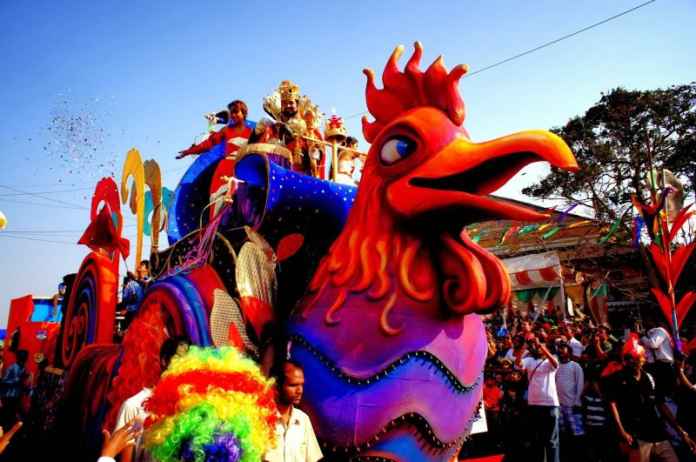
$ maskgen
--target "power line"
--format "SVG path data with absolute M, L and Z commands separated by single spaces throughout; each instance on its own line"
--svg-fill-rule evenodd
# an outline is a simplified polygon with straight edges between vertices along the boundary
M 464 77 L 470 77 L 507 63 L 525 56 L 575 36 L 628 14 L 655 2 L 657 0 L 649 0 L 597 22 L 568 34 L 544 43 L 540 45 L 507 58 L 464 75 Z M 343 118 L 347 120 L 357 117 L 368 114 L 368 111 L 362 111 Z
M 464 75 L 470 77 L 509 62 L 550 46 L 577 35 L 609 22 L 637 10 L 657 1 L 655 0 L 649 0 L 645 2 L 600 21 L 568 34 L 528 50 L 520 53 L 477 70 Z
M 11 196 L 27 195 L 44 194 L 63 193 L 94 190 L 94 186 L 83 187 L 72 189 L 67 189 L 49 190 L 36 192 L 32 191 L 17 192 L 12 194 L 8 193 L 0 193 L 0 197 Z M 56 187 L 61 188 L 66 186 L 66 183 L 55 183 L 47 184 L 41 183 L 43 184 L 21 185 L 23 189 L 26 187 L 34 187 L 45 188 Z M 176 173 L 188 169 L 191 165 L 184 165 L 184 166 L 166 170 L 162 169 L 161 172 L 162 175 Z M 15 188 L 18 186 L 10 185 L 5 185 L 2 187 L 11 188 Z M 80 183 L 70 182 L 73 186 Z M 114 180 L 118 183 L 114 177 Z
M 92 190 L 95 188 L 87 187 L 80 188 L 61 190 L 54 190 L 34 192 L 8 193 L 0 193 L 0 197 L 11 197 L 31 195 L 42 194 L 40 195 L 47 194 L 55 194 L 75 192 L 81 191 Z
M 7 229 L 2 231 L 3 234 L 7 233 L 20 234 L 55 234 L 78 233 L 83 233 L 86 228 L 84 229 L 80 229 L 70 230 L 66 229 L 60 230 L 35 230 L 27 229 L 21 230 Z M 124 228 L 132 228 L 138 225 L 134 223 L 129 224 L 124 224 Z
M 82 229 L 6 229 L 1 232 L 6 233 L 16 233 L 39 234 L 54 234 L 77 233 L 82 233 L 86 230 Z M 125 228 L 134 228 L 138 225 L 135 223 L 131 223 L 122 226 Z
M 37 241 L 41 242 L 52 243 L 62 244 L 77 245 L 77 242 L 63 241 L 59 241 L 43 239 L 30 237 L 22 237 L 18 236 L 8 235 L 4 233 L 0 233 L 0 238 L 5 238 L 21 240 Z
M 49 197 L 47 197 L 41 193 L 36 193 L 25 191 L 9 186 L 0 184 L 0 188 L 2 188 L 18 193 L 26 194 L 27 195 L 36 197 L 45 200 L 59 204 L 62 204 L 83 209 L 89 209 L 81 205 Z
M 72 234 L 83 233 L 85 230 L 69 230 L 59 231 L 61 230 L 53 231 L 49 231 L 47 230 L 43 231 L 21 230 L 6 230 L 8 229 L 2 231 L 2 234 L 23 235 L 51 235 Z
M 41 206 L 45 207 L 66 209 L 75 210 L 86 210 L 88 207 L 82 207 L 74 205 L 68 206 L 51 203 L 45 203 L 25 201 L 2 199 L 2 203 L 18 204 L 25 205 Z

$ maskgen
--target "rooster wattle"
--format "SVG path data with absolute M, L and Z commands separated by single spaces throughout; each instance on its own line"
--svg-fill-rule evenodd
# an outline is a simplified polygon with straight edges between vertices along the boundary
M 481 376 L 486 354 L 485 331 L 479 315 L 507 303 L 511 293 L 509 278 L 498 259 L 471 241 L 462 229 L 467 223 L 497 218 L 529 221 L 545 218 L 536 212 L 490 196 L 529 162 L 544 160 L 563 170 L 577 170 L 577 163 L 563 140 L 546 131 L 528 131 L 481 143 L 472 142 L 464 128 L 464 105 L 458 93 L 458 81 L 466 72 L 466 66 L 458 66 L 448 72 L 440 57 L 423 73 L 418 67 L 423 48 L 418 44 L 403 73 L 396 67 L 403 48 L 396 48 L 384 69 L 382 90 L 375 88 L 373 71 L 367 70 L 366 104 L 375 121 L 362 120 L 364 136 L 371 145 L 354 204 L 343 229 L 314 274 L 307 293 L 299 303 L 289 325 L 292 357 L 305 364 L 305 402 L 329 459 L 382 457 L 389 460 L 438 461 L 449 460 L 467 435 L 481 398 Z

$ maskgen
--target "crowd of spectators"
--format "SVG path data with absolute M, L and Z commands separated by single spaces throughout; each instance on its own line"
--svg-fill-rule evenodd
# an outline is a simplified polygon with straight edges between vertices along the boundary
M 605 325 L 596 325 L 588 318 L 581 320 L 565 320 L 541 316 L 536 319 L 515 314 L 504 320 L 500 313 L 486 320 L 489 348 L 483 391 L 483 400 L 489 432 L 472 439 L 473 453 L 504 453 L 506 461 L 654 461 L 696 461 L 694 444 L 689 435 L 696 435 L 696 388 L 692 385 L 696 371 L 696 357 L 678 352 L 666 326 L 647 324 L 618 332 Z

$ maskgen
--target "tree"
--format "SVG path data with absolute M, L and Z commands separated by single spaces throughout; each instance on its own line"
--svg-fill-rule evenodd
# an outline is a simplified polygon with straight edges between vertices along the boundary
M 561 199 L 571 203 L 578 203 L 595 209 L 596 219 L 613 222 L 630 204 L 631 193 L 645 199 L 647 194 L 646 182 L 650 166 L 658 170 L 665 168 L 688 180 L 685 187 L 692 192 L 696 183 L 696 81 L 689 84 L 647 91 L 632 91 L 621 88 L 614 89 L 607 93 L 583 115 L 572 118 L 563 127 L 551 129 L 567 142 L 577 159 L 581 169 L 578 173 L 569 173 L 552 167 L 550 174 L 537 183 L 523 190 L 523 194 L 546 199 Z

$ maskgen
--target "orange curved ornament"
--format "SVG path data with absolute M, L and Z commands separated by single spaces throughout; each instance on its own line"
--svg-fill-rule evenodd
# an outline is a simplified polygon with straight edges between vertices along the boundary
M 376 268 L 370 264 L 370 241 L 364 240 L 360 247 L 360 257 L 362 274 L 358 282 L 352 290 L 355 292 L 360 292 L 369 288 L 373 281 L 376 273 Z
M 142 252 L 144 229 L 144 213 L 145 199 L 144 195 L 145 179 L 145 175 L 144 168 L 140 154 L 138 150 L 134 148 L 128 151 L 123 167 L 121 181 L 121 202 L 124 204 L 128 201 L 130 192 L 131 204 L 131 211 L 137 216 L 137 236 L 135 258 L 135 267 L 139 266 L 142 258 Z M 129 191 L 128 184 L 128 180 L 132 175 L 134 182 L 134 191 Z
M 336 314 L 336 313 L 344 304 L 348 294 L 348 291 L 345 289 L 341 289 L 338 294 L 332 305 L 327 311 L 324 319 L 327 325 L 337 325 L 341 320 L 333 316 Z
M 381 313 L 380 318 L 380 327 L 383 332 L 389 336 L 393 336 L 399 334 L 403 329 L 403 327 L 395 328 L 390 326 L 389 322 L 388 317 L 391 311 L 396 303 L 397 297 L 396 293 L 393 293 L 387 302 Z
M 162 200 L 162 186 L 161 171 L 158 163 L 151 159 L 144 162 L 143 166 L 144 174 L 144 181 L 146 186 L 150 189 L 151 193 L 153 207 L 151 225 L 151 247 L 150 254 L 154 254 L 158 251 L 159 235 L 161 230 Z M 145 217 L 146 221 L 150 217 Z
M 427 289 L 421 290 L 416 287 L 410 279 L 409 273 L 411 272 L 415 258 L 420 248 L 420 244 L 418 241 L 414 241 L 405 249 L 403 260 L 399 270 L 399 280 L 403 289 L 407 295 L 417 301 L 424 302 L 430 301 L 434 296 L 434 289 L 431 287 Z
M 359 235 L 356 231 L 350 238 L 348 243 L 349 257 L 347 265 L 343 267 L 342 272 L 335 274 L 333 280 L 334 285 L 338 286 L 342 286 L 351 280 L 357 269 L 357 263 L 359 259 L 359 252 L 357 252 L 357 248 Z

